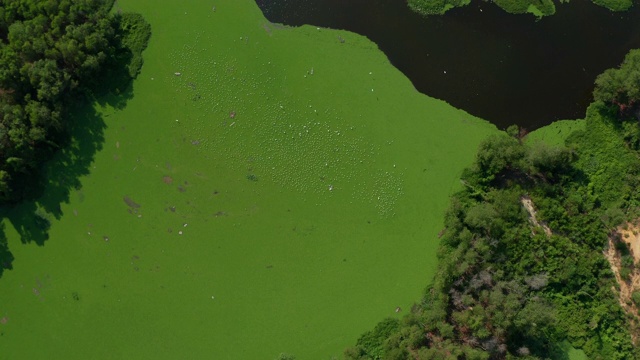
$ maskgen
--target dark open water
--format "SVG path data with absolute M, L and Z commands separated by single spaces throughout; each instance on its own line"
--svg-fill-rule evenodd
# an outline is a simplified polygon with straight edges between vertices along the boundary
M 617 66 L 631 48 L 640 48 L 640 4 L 625 13 L 612 13 L 585 0 L 573 0 L 568 4 L 557 5 L 557 14 L 537 21 L 532 15 L 510 15 L 491 3 L 475 0 L 467 7 L 451 10 L 444 16 L 422 17 L 410 11 L 403 0 L 255 0 L 270 21 L 294 26 L 309 24 L 323 27 L 344 29 L 364 35 L 376 43 L 394 65 L 406 75 L 420 92 L 445 101 L 472 114 L 488 120 L 502 128 L 514 123 L 532 130 L 560 119 L 582 118 L 591 98 L 595 77 L 607 68 Z

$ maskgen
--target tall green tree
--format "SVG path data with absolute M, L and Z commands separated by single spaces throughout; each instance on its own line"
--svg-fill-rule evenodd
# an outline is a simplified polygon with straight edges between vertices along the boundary
M 54 151 L 65 143 L 69 126 L 67 112 L 71 105 L 89 97 L 102 84 L 96 79 L 105 79 L 107 74 L 122 73 L 130 80 L 137 75 L 142 65 L 141 53 L 145 48 L 150 36 L 150 27 L 140 15 L 110 13 L 114 0 L 0 0 L 0 204 L 19 201 L 28 190 L 24 186 L 30 182 L 41 162 L 49 157 Z
M 597 77 L 596 84 L 593 95 L 595 100 L 610 104 L 617 105 L 621 111 L 637 106 L 640 101 L 640 49 L 629 51 L 620 67 L 615 69 L 609 69 Z

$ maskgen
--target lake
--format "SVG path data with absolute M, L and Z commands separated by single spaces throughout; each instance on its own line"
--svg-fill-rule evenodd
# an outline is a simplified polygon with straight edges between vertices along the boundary
M 584 0 L 574 0 L 567 4 L 557 4 L 557 14 L 538 20 L 530 14 L 512 15 L 487 2 L 475 1 L 467 7 L 451 10 L 444 16 L 423 17 L 412 12 L 402 0 L 256 0 L 266 17 L 273 22 L 296 26 L 306 24 L 352 31 L 366 36 L 377 44 L 393 64 L 408 77 L 420 92 L 445 101 L 474 115 L 490 121 L 502 129 L 514 123 L 533 131 L 556 120 L 582 118 L 587 105 L 592 101 L 591 94 L 596 76 L 606 69 L 617 66 L 630 49 L 640 47 L 640 7 L 636 6 L 626 13 L 614 13 Z

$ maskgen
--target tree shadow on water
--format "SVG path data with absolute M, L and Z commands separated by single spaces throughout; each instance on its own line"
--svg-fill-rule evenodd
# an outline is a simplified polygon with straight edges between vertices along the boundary
M 23 244 L 34 243 L 42 247 L 49 238 L 49 231 L 53 221 L 58 220 L 64 215 L 60 204 L 70 203 L 70 198 L 73 193 L 81 193 L 81 177 L 88 175 L 96 153 L 103 148 L 106 119 L 109 115 L 104 116 L 95 110 L 97 106 L 108 106 L 118 109 L 124 109 L 128 101 L 133 98 L 132 82 L 130 80 L 125 86 L 119 87 L 117 91 L 102 92 L 100 96 L 83 100 L 69 110 L 67 116 L 70 128 L 63 145 L 49 161 L 43 164 L 38 173 L 25 180 L 29 182 L 25 187 L 29 191 L 24 196 L 24 200 L 13 206 L 0 209 L 0 214 L 5 220 L 0 226 L 0 278 L 5 269 L 12 269 L 13 256 L 9 250 L 4 227 L 8 220 L 18 233 Z

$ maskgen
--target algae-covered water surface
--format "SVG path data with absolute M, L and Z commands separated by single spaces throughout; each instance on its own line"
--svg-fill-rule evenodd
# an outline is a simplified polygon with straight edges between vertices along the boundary
M 159 358 L 272 359 L 282 352 L 293 353 L 300 359 L 327 359 L 338 355 L 362 333 L 386 316 L 401 316 L 421 294 L 436 266 L 435 254 L 443 213 L 462 168 L 472 161 L 477 143 L 496 128 L 442 102 L 417 93 L 408 80 L 391 65 L 375 44 L 360 35 L 308 26 L 293 29 L 267 22 L 253 0 L 191 1 L 187 3 L 126 0 L 117 2 L 121 10 L 141 12 L 153 27 L 152 39 L 144 55 L 146 62 L 127 102 L 98 101 L 94 106 L 101 134 L 94 147 L 82 143 L 97 141 L 79 130 L 78 149 L 96 148 L 76 186 L 60 204 L 42 247 L 24 238 L 25 228 L 16 222 L 3 223 L 15 261 L 0 279 L 0 357 L 9 359 L 78 358 Z M 46 167 L 52 181 L 41 202 L 52 198 L 68 160 L 64 152 Z

